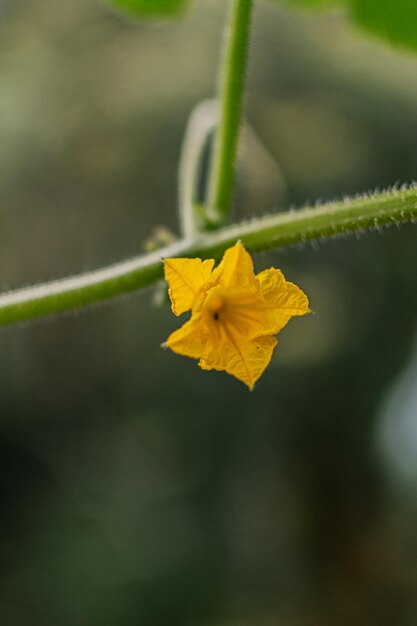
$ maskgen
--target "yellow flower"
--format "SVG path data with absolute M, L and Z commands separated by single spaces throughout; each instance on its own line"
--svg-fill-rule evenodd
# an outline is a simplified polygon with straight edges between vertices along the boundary
M 255 276 L 251 257 L 239 241 L 226 251 L 220 264 L 213 270 L 215 260 L 169 258 L 164 260 L 165 278 L 169 287 L 169 295 L 175 315 L 191 310 L 191 318 L 180 328 L 172 333 L 164 345 L 179 354 L 198 359 L 200 367 L 205 370 L 223 370 L 241 380 L 252 390 L 254 385 L 270 362 L 277 340 L 274 336 L 285 326 L 292 316 L 299 316 L 310 312 L 307 296 L 294 284 L 287 281 L 280 270 L 273 268 L 268 269 Z

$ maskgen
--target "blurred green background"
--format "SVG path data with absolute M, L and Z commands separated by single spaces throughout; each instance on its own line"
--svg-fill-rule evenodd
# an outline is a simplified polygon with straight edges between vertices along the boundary
M 415 626 L 417 619 L 417 227 L 412 226 L 302 246 L 255 257 L 256 267 L 278 266 L 307 292 L 316 315 L 293 320 L 283 332 L 272 363 L 253 393 L 227 374 L 200 371 L 195 362 L 162 350 L 159 345 L 179 323 L 167 306 L 155 309 L 151 289 L 84 312 L 3 330 L 0 335 L 0 625 L 9 626 Z M 139 253 L 156 225 L 176 231 L 177 164 L 187 117 L 197 102 L 212 95 L 226 2 L 222 0 L 196 0 L 183 19 L 162 23 L 129 23 L 95 0 L 0 0 L 0 285 L 3 290 L 98 267 Z M 238 174 L 237 218 L 408 182 L 417 176 L 417 57 L 390 49 L 355 30 L 337 14 L 291 14 L 261 0 L 255 11 L 246 115 L 259 138 L 244 146 Z

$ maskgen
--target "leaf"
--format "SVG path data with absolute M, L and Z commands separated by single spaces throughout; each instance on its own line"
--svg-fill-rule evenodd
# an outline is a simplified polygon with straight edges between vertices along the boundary
M 150 18 L 155 17 L 167 17 L 175 15 L 185 8 L 188 3 L 188 0 L 109 0 L 111 5 L 120 10 L 134 17 L 141 18 L 146 17 Z
M 394 43 L 417 49 L 417 0 L 350 0 L 352 15 L 354 20 L 371 31 L 389 40 Z
M 335 7 L 346 8 L 350 17 L 359 25 L 379 36 L 388 40 L 393 43 L 417 49 L 417 0 L 273 0 L 291 8 L 320 9 Z
M 311 9 L 318 8 L 327 8 L 336 5 L 340 5 L 345 0 L 277 0 L 283 4 L 290 7 Z

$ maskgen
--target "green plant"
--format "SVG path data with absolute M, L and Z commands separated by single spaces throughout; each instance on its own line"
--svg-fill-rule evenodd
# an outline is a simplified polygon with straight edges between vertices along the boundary
M 77 276 L 14 291 L 0 296 L 0 326 L 35 318 L 101 301 L 143 287 L 159 280 L 162 276 L 161 257 L 184 256 L 219 259 L 226 248 L 241 239 L 248 251 L 253 252 L 314 239 L 415 220 L 417 216 L 417 187 L 410 185 L 380 193 L 355 197 L 296 211 L 277 214 L 234 225 L 228 225 L 233 194 L 235 162 L 241 117 L 253 0 L 231 0 L 227 31 L 221 63 L 218 111 L 214 111 L 214 121 L 203 128 L 198 124 L 187 133 L 181 160 L 180 183 L 180 218 L 182 230 L 180 238 L 166 248 L 105 268 Z M 388 0 L 287 0 L 285 4 L 308 8 L 335 6 L 342 8 L 359 24 L 400 45 L 417 48 L 417 33 L 414 27 L 417 10 L 414 0 L 401 0 L 394 5 Z M 114 6 L 138 17 L 167 16 L 176 14 L 187 7 L 187 0 L 111 0 Z M 203 207 L 195 202 L 194 191 L 201 155 L 214 125 L 216 130 Z

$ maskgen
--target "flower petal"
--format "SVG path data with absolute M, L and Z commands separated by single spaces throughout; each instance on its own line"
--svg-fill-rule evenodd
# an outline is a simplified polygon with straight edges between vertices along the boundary
M 292 316 L 301 316 L 310 312 L 308 298 L 300 288 L 294 284 L 286 280 L 280 269 L 271 268 L 262 272 L 257 275 L 264 301 L 263 310 L 260 320 L 263 326 L 265 334 L 276 334 L 285 326 Z
M 177 315 L 192 308 L 192 318 L 178 330 L 170 335 L 165 345 L 177 353 L 198 359 L 201 368 L 207 370 L 213 369 L 225 371 L 243 381 L 251 390 L 269 363 L 277 341 L 274 335 L 282 329 L 292 316 L 305 314 L 310 312 L 307 296 L 294 284 L 286 280 L 281 271 L 271 268 L 255 276 L 252 261 L 242 244 L 239 242 L 226 251 L 219 266 L 213 271 L 214 261 L 197 259 L 165 259 L 165 276 L 168 283 L 173 312 Z
M 201 316 L 199 315 L 193 317 L 181 327 L 170 335 L 164 345 L 164 347 L 168 347 L 176 353 L 182 355 L 194 358 L 199 359 L 203 356 L 204 348 L 207 342 L 207 332 L 205 327 L 201 320 Z
M 204 353 L 199 362 L 199 366 L 205 370 L 223 370 L 234 376 L 246 384 L 252 390 L 254 385 L 270 362 L 274 348 L 277 344 L 276 338 L 265 336 L 250 340 L 245 335 L 239 335 L 233 327 L 225 324 L 219 324 L 217 339 L 211 334 Z
M 260 284 L 263 297 L 265 301 L 286 311 L 292 315 L 303 315 L 310 311 L 308 299 L 305 293 L 296 285 L 286 280 L 283 274 L 280 270 L 274 268 L 270 268 L 258 274 L 257 278 Z
M 251 288 L 259 291 L 259 286 L 256 280 L 254 273 L 253 263 L 251 257 L 242 244 L 238 241 L 235 245 L 226 251 L 220 263 L 213 273 L 213 283 L 219 282 L 226 287 L 238 287 L 242 289 Z
M 165 279 L 170 287 L 168 291 L 172 306 L 172 310 L 175 315 L 179 315 L 182 313 L 191 309 L 199 292 L 210 279 L 214 263 L 213 259 L 203 261 L 198 258 L 194 259 L 180 258 L 169 258 L 164 260 L 164 265 Z

